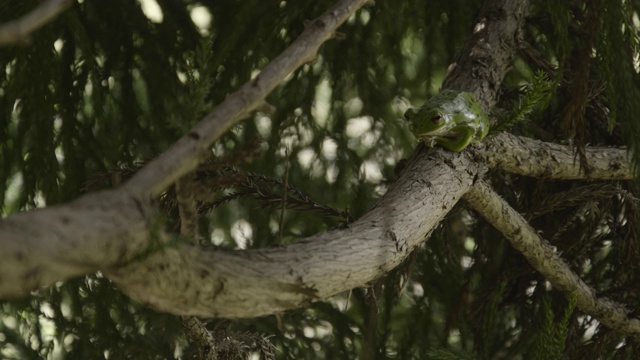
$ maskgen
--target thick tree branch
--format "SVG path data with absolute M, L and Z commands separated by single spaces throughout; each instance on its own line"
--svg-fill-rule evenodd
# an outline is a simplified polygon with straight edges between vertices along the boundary
M 105 274 L 122 290 L 135 299 L 160 310 L 176 314 L 215 317 L 254 317 L 299 307 L 367 283 L 381 276 L 402 262 L 427 235 L 470 187 L 479 168 L 467 155 L 438 149 L 429 153 L 429 158 L 421 154 L 406 166 L 404 175 L 396 182 L 382 200 L 367 214 L 344 229 L 336 229 L 304 239 L 284 247 L 234 252 L 201 249 L 185 244 L 165 248 L 127 266 L 105 270 Z
M 25 44 L 29 42 L 30 38 L 30 34 L 48 23 L 54 19 L 68 7 L 72 4 L 73 0 L 46 0 L 35 9 L 18 19 L 0 25 L 0 46 L 5 46 L 20 43 Z
M 576 159 L 574 148 L 570 146 L 544 142 L 528 138 L 515 136 L 509 133 L 499 133 L 485 139 L 478 147 L 477 153 L 491 169 L 527 176 L 554 179 L 583 179 L 616 180 L 629 180 L 635 178 L 629 154 L 626 149 L 595 147 L 586 147 L 585 152 L 585 159 L 589 165 L 590 171 L 588 175 L 581 171 L 580 164 Z
M 126 293 L 138 301 L 174 314 L 222 317 L 252 317 L 298 307 L 366 283 L 382 275 L 402 262 L 471 186 L 483 167 L 469 158 L 467 153 L 452 153 L 440 149 L 417 154 L 385 196 L 370 212 L 344 229 L 337 229 L 302 240 L 285 247 L 242 252 L 206 251 L 192 245 L 170 243 L 160 224 L 156 224 L 146 200 L 196 167 L 200 160 L 209 155 L 208 145 L 236 121 L 260 103 L 268 91 L 297 66 L 313 57 L 321 41 L 331 36 L 333 29 L 364 2 L 343 0 L 311 25 L 294 45 L 265 68 L 260 75 L 229 98 L 162 156 L 150 164 L 119 190 L 86 196 L 69 204 L 15 216 L 0 223 L 0 253 L 7 254 L 0 264 L 0 297 L 17 296 L 46 285 L 100 269 Z M 473 40 L 482 42 L 482 49 L 466 46 L 466 50 L 483 51 L 482 60 L 501 64 L 512 57 L 514 47 L 509 47 L 524 18 L 527 1 L 489 0 L 484 7 Z M 474 82 L 496 81 L 507 71 L 506 66 L 492 69 L 492 80 L 486 80 L 478 69 L 477 77 L 458 77 L 448 83 L 457 88 L 480 88 Z M 462 62 L 451 71 L 472 74 L 479 63 Z
M 473 92 L 480 103 L 488 112 L 495 104 L 498 92 L 503 79 L 512 62 L 517 46 L 516 36 L 523 23 L 529 4 L 529 0 L 516 0 L 512 1 L 500 0 L 487 0 L 483 5 L 478 19 L 469 38 L 450 66 L 442 87 Z
M 290 73 L 301 65 L 313 59 L 320 45 L 332 36 L 336 28 L 367 1 L 365 0 L 341 0 L 309 25 L 302 35 L 255 78 L 229 97 L 164 154 L 140 171 L 125 185 L 118 189 L 89 194 L 65 205 L 51 207 L 13 216 L 0 222 L 0 253 L 5 256 L 0 264 L 0 298 L 15 297 L 54 283 L 128 262 L 169 238 L 162 232 L 153 208 L 150 204 L 150 198 L 197 166 L 201 160 L 210 156 L 209 145 L 232 125 L 261 103 L 266 95 Z
M 576 304 L 579 309 L 595 318 L 602 323 L 615 330 L 631 335 L 640 340 L 640 320 L 629 316 L 629 311 L 622 305 L 605 298 L 598 298 L 596 292 L 577 275 L 569 267 L 560 257 L 553 247 L 539 237 L 536 231 L 527 223 L 525 219 L 487 185 L 483 182 L 477 182 L 463 198 L 489 222 L 499 230 L 511 244 L 515 248 L 522 253 L 533 267 L 543 275 L 556 288 L 568 296 L 576 295 Z
M 131 260 L 148 249 L 150 245 L 151 234 L 162 226 L 153 220 L 155 210 L 147 204 L 125 192 L 111 190 L 86 195 L 76 200 L 64 205 L 50 207 L 12 216 L 0 222 L 0 253 L 2 257 L 0 264 L 0 298 L 16 297 L 72 277 L 95 272 L 103 267 L 117 266 Z

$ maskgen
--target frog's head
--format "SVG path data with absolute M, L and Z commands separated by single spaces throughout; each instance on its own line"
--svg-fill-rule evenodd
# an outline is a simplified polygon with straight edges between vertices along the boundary
M 449 117 L 442 109 L 431 107 L 423 107 L 418 109 L 410 108 L 405 112 L 404 117 L 410 123 L 409 126 L 411 131 L 416 137 L 427 136 L 440 135 L 441 131 L 443 134 L 449 130 L 447 125 L 451 122 Z

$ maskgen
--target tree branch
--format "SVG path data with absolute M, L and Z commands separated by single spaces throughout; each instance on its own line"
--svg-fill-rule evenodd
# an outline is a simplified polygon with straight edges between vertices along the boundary
M 196 187 L 193 178 L 193 174 L 187 174 L 177 181 L 175 185 L 176 199 L 179 214 L 180 224 L 180 231 L 181 235 L 193 239 L 195 245 L 199 244 L 198 239 L 199 235 L 198 228 L 198 213 L 195 195 L 195 191 Z
M 26 44 L 30 41 L 30 34 L 48 23 L 54 19 L 68 7 L 72 4 L 73 0 L 46 0 L 39 6 L 19 19 L 8 22 L 4 24 L 0 25 L 0 46 L 5 46 L 19 43 Z
M 447 88 L 468 91 L 474 93 L 479 102 L 487 111 L 493 108 L 503 79 L 512 62 L 517 47 L 516 34 L 523 25 L 526 12 L 529 6 L 529 0 L 486 0 L 483 5 L 470 37 L 456 57 L 455 61 L 449 66 L 447 75 L 443 83 L 443 90 Z
M 279 56 L 275 59 L 255 78 L 229 97 L 166 152 L 137 173 L 132 179 L 119 189 L 88 194 L 65 205 L 55 206 L 13 216 L 0 222 L 0 252 L 4 257 L 0 264 L 0 298 L 21 296 L 41 287 L 101 269 L 116 267 L 149 252 L 150 248 L 168 242 L 170 237 L 161 231 L 156 212 L 150 202 L 150 198 L 195 168 L 201 160 L 210 156 L 209 145 L 232 125 L 261 103 L 266 95 L 291 72 L 301 65 L 313 59 L 320 45 L 332 36 L 336 28 L 367 1 L 365 0 L 341 0 L 309 25 L 305 31 Z
M 228 97 L 193 128 L 173 145 L 161 156 L 149 163 L 124 185 L 128 190 L 143 197 L 150 197 L 158 195 L 167 187 L 185 174 L 195 169 L 199 163 L 211 156 L 209 146 L 225 132 L 234 125 L 264 103 L 265 97 L 293 71 L 302 65 L 315 59 L 319 47 L 327 40 L 333 37 L 337 28 L 369 0 L 341 0 L 321 16 L 307 25 L 305 30 L 290 46 L 271 62 L 253 79 L 245 84 L 237 91 Z
M 149 164 L 120 189 L 85 196 L 71 203 L 15 216 L 0 222 L 0 253 L 6 254 L 0 265 L 0 298 L 22 295 L 37 288 L 100 269 L 126 293 L 140 302 L 177 315 L 196 315 L 214 317 L 253 317 L 299 307 L 366 283 L 384 274 L 402 262 L 424 239 L 480 175 L 483 166 L 471 160 L 467 152 L 453 153 L 440 149 L 417 153 L 385 196 L 371 211 L 344 229 L 336 229 L 304 239 L 284 247 L 238 252 L 204 250 L 191 244 L 177 244 L 163 230 L 147 200 L 196 167 L 202 159 L 210 155 L 208 145 L 240 118 L 258 105 L 271 89 L 297 66 L 313 58 L 320 43 L 332 35 L 335 28 L 365 1 L 341 1 L 312 24 L 292 46 L 265 68 L 261 74 L 226 100 L 162 156 Z M 481 41 L 485 60 L 502 64 L 513 55 L 514 47 L 508 47 L 523 21 L 528 1 L 489 0 L 483 8 L 473 41 Z M 448 82 L 458 88 L 503 78 L 507 66 L 492 69 L 492 79 L 486 80 L 478 69 L 478 76 Z M 462 62 L 450 72 L 473 74 L 476 63 Z
M 201 322 L 198 318 L 190 316 L 180 318 L 182 325 L 188 338 L 196 343 L 199 351 L 198 359 L 205 360 L 218 360 L 216 342 L 213 336 L 206 328 L 205 324 Z
M 464 197 L 464 198 L 478 213 L 501 232 L 514 248 L 521 252 L 533 267 L 538 271 L 556 288 L 569 297 L 575 294 L 577 307 L 584 312 L 592 316 L 602 323 L 615 330 L 631 335 L 640 341 L 640 320 L 629 316 L 629 311 L 622 305 L 605 298 L 598 298 L 594 289 L 587 284 L 576 274 L 569 267 L 560 257 L 553 247 L 539 237 L 536 231 L 527 223 L 525 219 L 487 185 L 483 182 L 477 182 Z
M 183 236 L 192 238 L 195 242 L 194 246 L 198 246 L 198 222 L 196 202 L 194 196 L 194 190 L 192 178 L 193 174 L 187 174 L 177 181 L 175 185 L 176 197 L 180 221 L 180 232 Z M 218 360 L 217 348 L 215 340 L 204 324 L 197 317 L 189 316 L 184 316 L 180 318 L 184 330 L 188 338 L 196 343 L 199 353 L 199 359 L 206 360 Z
M 581 171 L 579 162 L 575 162 L 576 156 L 572 146 L 544 142 L 528 138 L 516 136 L 509 133 L 499 133 L 485 139 L 478 147 L 477 153 L 488 166 L 493 169 L 525 176 L 538 177 L 550 179 L 586 179 L 613 180 L 629 180 L 635 178 L 628 152 L 624 149 L 597 147 L 589 147 L 585 149 L 585 158 L 589 165 L 590 171 L 588 175 Z
M 308 305 L 309 303 L 367 283 L 383 275 L 401 263 L 425 238 L 470 187 L 480 168 L 464 153 L 454 153 L 435 148 L 427 157 L 422 154 L 406 165 L 405 173 L 370 212 L 345 228 L 336 229 L 304 239 L 283 247 L 243 251 L 226 251 L 197 248 L 189 244 L 178 244 L 166 247 L 126 266 L 104 270 L 105 274 L 124 292 L 138 301 L 173 314 L 231 318 L 260 316 Z

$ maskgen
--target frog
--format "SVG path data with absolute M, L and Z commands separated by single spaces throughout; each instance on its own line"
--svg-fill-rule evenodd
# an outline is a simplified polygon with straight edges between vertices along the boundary
M 408 121 L 411 132 L 419 139 L 428 142 L 433 140 L 442 147 L 454 152 L 462 151 L 470 144 L 481 140 L 489 133 L 489 118 L 478 103 L 473 93 L 447 89 L 432 97 L 419 108 L 410 108 L 405 112 L 404 117 Z

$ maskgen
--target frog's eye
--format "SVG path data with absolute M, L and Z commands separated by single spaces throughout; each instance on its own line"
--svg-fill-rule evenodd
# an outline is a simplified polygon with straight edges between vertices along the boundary
M 436 125 L 441 123 L 442 121 L 442 116 L 440 115 L 437 115 L 433 116 L 431 120 L 433 124 L 437 124 Z

